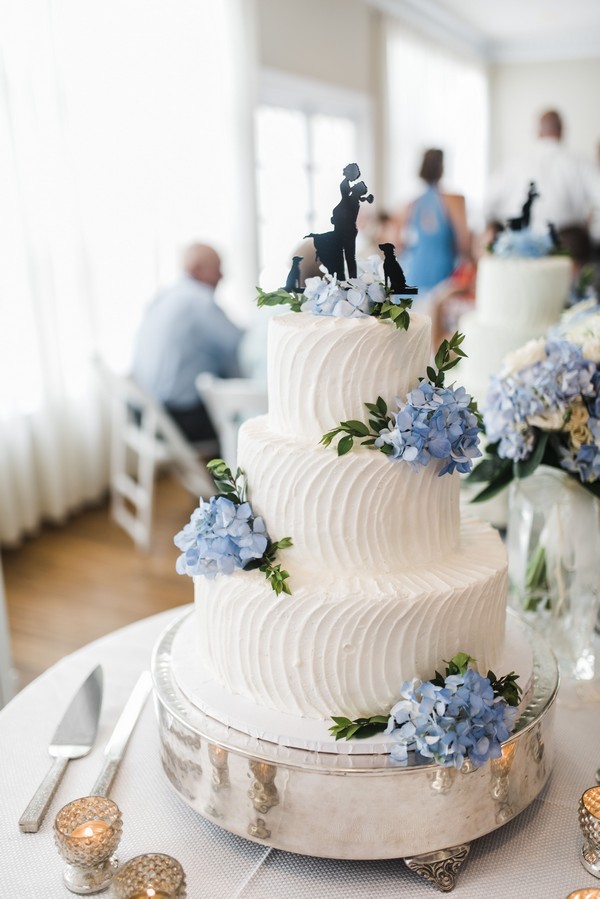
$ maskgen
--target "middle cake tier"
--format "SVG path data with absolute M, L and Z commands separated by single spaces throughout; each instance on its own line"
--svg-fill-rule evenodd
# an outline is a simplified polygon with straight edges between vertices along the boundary
M 370 571 L 380 575 L 439 561 L 455 551 L 459 540 L 459 478 L 457 474 L 438 476 L 442 464 L 432 462 L 425 468 L 414 470 L 406 463 L 392 460 L 381 452 L 356 445 L 350 453 L 338 458 L 335 448 L 307 443 L 272 432 L 267 415 L 246 421 L 239 430 L 238 463 L 248 478 L 251 503 L 255 514 L 263 517 L 272 540 L 290 537 L 294 544 L 286 553 L 286 567 L 326 571 L 345 577 Z

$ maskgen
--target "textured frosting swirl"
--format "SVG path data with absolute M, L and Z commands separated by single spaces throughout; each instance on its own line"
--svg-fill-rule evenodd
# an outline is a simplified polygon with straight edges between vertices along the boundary
M 264 517 L 272 540 L 290 536 L 294 544 L 286 554 L 286 562 L 293 571 L 306 565 L 314 571 L 327 570 L 343 576 L 357 572 L 385 573 L 391 570 L 434 562 L 455 550 L 459 537 L 458 474 L 438 477 L 440 466 L 433 463 L 414 472 L 405 462 L 391 460 L 381 452 L 356 445 L 352 452 L 338 458 L 335 449 L 298 441 L 275 434 L 270 429 L 267 415 L 246 421 L 239 432 L 238 462 L 248 477 L 254 513 Z
M 272 431 L 297 438 L 318 441 L 325 432 L 344 420 L 365 418 L 364 402 L 375 402 L 380 395 L 390 404 L 397 395 L 403 397 L 418 384 L 419 378 L 425 376 L 430 355 L 431 327 L 430 319 L 422 315 L 412 314 L 409 331 L 399 331 L 392 323 L 371 318 L 348 319 L 297 313 L 289 313 L 272 318 L 269 323 L 268 356 L 268 387 L 270 424 Z
M 260 572 L 238 572 L 231 577 L 219 576 L 211 582 L 196 577 L 195 591 L 201 656 L 216 680 L 230 691 L 269 708 L 313 718 L 327 718 L 336 713 L 352 717 L 389 712 L 403 680 L 415 676 L 430 678 L 443 661 L 463 649 L 475 657 L 482 672 L 495 667 L 503 643 L 506 595 L 506 560 L 499 534 L 481 522 L 469 521 L 463 525 L 458 551 L 438 563 L 385 574 L 370 570 L 334 580 L 328 570 L 294 569 L 291 579 L 292 597 L 276 598 Z M 288 566 L 287 550 L 281 554 L 283 563 Z

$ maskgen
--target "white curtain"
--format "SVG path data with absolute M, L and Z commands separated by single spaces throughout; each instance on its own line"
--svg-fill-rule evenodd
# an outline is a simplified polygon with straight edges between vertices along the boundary
M 222 253 L 226 278 L 221 300 L 233 317 L 242 320 L 251 302 L 256 269 L 253 232 L 252 84 L 253 6 L 248 0 L 50 0 L 0 0 L 0 542 L 13 543 L 47 519 L 58 521 L 105 490 L 108 471 L 106 424 L 90 364 L 95 352 L 121 371 L 128 367 L 134 333 L 143 307 L 157 289 L 177 274 L 181 249 L 193 239 L 209 241 Z
M 418 177 L 423 151 L 436 146 L 444 151 L 445 161 L 444 185 L 449 192 L 465 195 L 471 227 L 480 228 L 488 157 L 488 78 L 485 66 L 474 57 L 461 56 L 431 41 L 397 20 L 388 17 L 385 28 L 387 152 L 387 168 L 386 177 L 390 207 L 395 208 L 413 199 L 424 188 Z

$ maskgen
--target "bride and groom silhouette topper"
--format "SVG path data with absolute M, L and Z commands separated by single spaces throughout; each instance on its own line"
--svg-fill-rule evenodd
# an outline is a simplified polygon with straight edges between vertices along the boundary
M 332 212 L 331 221 L 334 230 L 322 233 L 312 232 L 304 236 L 313 240 L 317 259 L 329 272 L 340 280 L 357 277 L 357 268 L 355 252 L 356 239 L 358 231 L 356 223 L 361 202 L 373 203 L 374 196 L 367 192 L 367 186 L 360 178 L 360 167 L 355 163 L 349 163 L 343 170 L 343 179 L 340 185 L 341 199 Z M 395 257 L 394 246 L 390 243 L 378 245 L 384 253 L 384 271 L 386 287 L 390 287 L 393 294 L 417 294 L 418 288 L 408 286 L 401 268 Z M 301 293 L 300 280 L 300 266 L 301 256 L 294 256 L 291 268 L 286 281 L 285 288 L 288 292 Z

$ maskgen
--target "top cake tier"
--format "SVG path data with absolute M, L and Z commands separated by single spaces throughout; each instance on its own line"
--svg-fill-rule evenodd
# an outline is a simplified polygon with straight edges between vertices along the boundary
M 430 318 L 413 313 L 408 331 L 398 330 L 391 322 L 368 318 L 348 319 L 291 312 L 274 318 L 269 323 L 268 380 L 270 429 L 283 435 L 318 442 L 324 434 L 342 421 L 353 419 L 366 420 L 365 402 L 375 402 L 380 395 L 390 405 L 398 395 L 403 398 L 425 376 L 431 349 Z
M 569 258 L 564 256 L 553 256 L 542 258 L 505 258 L 488 255 L 483 257 L 478 263 L 476 291 L 476 309 L 480 323 L 507 328 L 511 330 L 521 329 L 527 332 L 533 329 L 540 335 L 560 317 L 567 298 L 571 276 L 571 264 Z

